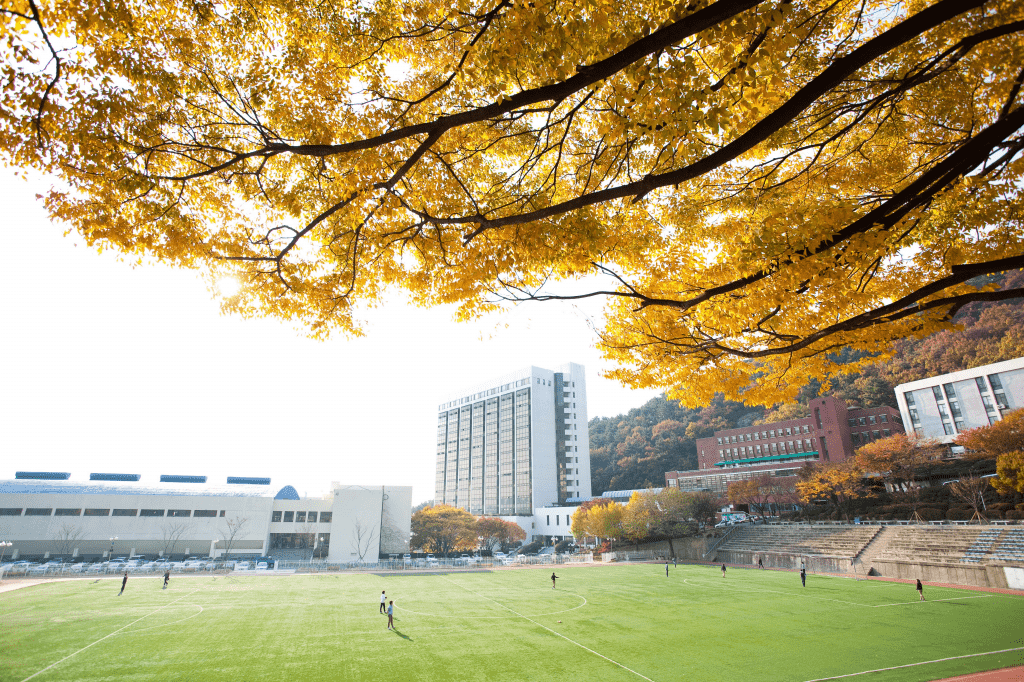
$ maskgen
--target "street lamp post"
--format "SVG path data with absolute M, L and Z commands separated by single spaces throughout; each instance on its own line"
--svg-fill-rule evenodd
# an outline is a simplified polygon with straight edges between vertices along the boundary
M 6 550 L 6 548 L 12 546 L 13 543 L 8 541 L 2 541 L 0 544 L 0 580 L 2 580 L 3 574 L 3 556 Z

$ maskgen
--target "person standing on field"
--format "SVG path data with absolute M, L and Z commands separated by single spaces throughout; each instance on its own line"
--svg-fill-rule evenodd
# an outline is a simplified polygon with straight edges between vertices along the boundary
M 119 597 L 124 591 L 128 578 L 128 572 L 126 569 L 125 571 L 122 582 L 121 589 L 118 595 Z
M 919 593 L 920 597 L 920 601 L 925 601 L 925 598 L 923 596 L 923 586 L 920 580 L 921 579 L 917 579 L 916 584 L 916 589 Z
M 386 597 L 385 592 L 383 589 L 380 598 L 380 608 L 379 612 L 383 614 L 387 612 L 386 605 Z
M 669 575 L 669 565 L 667 560 L 665 563 L 665 572 L 667 578 Z
M 551 578 L 552 580 L 552 589 L 555 589 L 556 581 L 558 577 L 553 571 Z
M 802 586 L 806 587 L 806 571 L 804 567 L 801 567 L 800 573 L 801 583 L 802 581 Z
M 387 610 L 388 620 L 387 629 L 391 630 L 395 629 L 393 621 L 393 601 L 388 602 Z
M 168 568 L 164 573 L 163 589 L 167 589 L 168 583 L 169 583 L 170 573 Z
M 726 565 L 723 563 L 721 567 L 722 574 L 723 578 L 725 577 L 726 573 Z

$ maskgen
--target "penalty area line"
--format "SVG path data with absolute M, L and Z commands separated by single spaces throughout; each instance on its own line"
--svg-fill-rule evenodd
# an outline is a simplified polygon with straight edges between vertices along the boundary
M 631 669 L 624 665 L 587 647 L 548 627 L 541 624 L 529 617 L 519 613 L 507 606 L 497 601 L 473 591 L 466 587 L 449 579 L 445 576 L 440 576 L 445 580 L 470 593 L 489 601 L 510 612 L 546 630 L 586 651 L 595 655 L 649 682 L 655 682 L 637 671 Z
M 84 647 L 73 653 L 57 661 L 25 678 L 21 682 L 26 682 L 35 677 L 93 646 L 115 635 L 123 630 L 148 617 L 170 606 L 176 602 L 186 598 L 199 591 L 199 588 L 192 592 L 177 599 L 133 621 Z
M 806 682 L 824 682 L 874 673 L 902 669 L 942 662 L 984 656 L 1005 653 L 1020 651 L 1024 651 L 1024 647 L 1017 647 L 1001 650 L 963 655 L 944 658 L 878 669 L 859 672 L 824 678 L 818 678 Z

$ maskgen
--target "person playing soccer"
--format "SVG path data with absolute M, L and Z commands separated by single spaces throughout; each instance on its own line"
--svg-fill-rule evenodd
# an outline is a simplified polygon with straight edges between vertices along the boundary
M 665 563 L 665 572 L 667 578 L 669 575 L 669 565 L 667 560 Z
M 163 583 L 163 589 L 167 589 L 167 587 L 169 583 L 170 574 L 169 569 L 165 571 Z
M 387 612 L 386 605 L 386 597 L 385 592 L 383 589 L 380 598 L 380 608 L 379 612 L 383 614 Z
M 393 600 L 388 602 L 387 611 L 388 619 L 387 630 L 395 629 L 393 621 Z
M 554 572 L 553 572 L 551 576 L 552 584 L 552 589 L 555 589 L 556 581 L 558 577 Z
M 923 596 L 923 586 L 920 580 L 921 579 L 917 579 L 916 584 L 916 589 L 919 593 L 920 597 L 920 601 L 925 601 L 925 598 Z
M 119 597 L 124 591 L 128 578 L 128 571 L 126 570 L 124 574 L 122 582 L 121 589 L 118 595 Z
M 726 565 L 723 563 L 721 567 L 722 574 L 723 578 L 725 577 L 726 573 Z
M 763 561 L 761 557 L 759 555 L 758 560 L 758 566 L 760 569 L 764 569 Z
M 800 577 L 802 584 L 802 586 L 806 587 L 806 571 L 804 567 L 802 565 L 800 572 Z

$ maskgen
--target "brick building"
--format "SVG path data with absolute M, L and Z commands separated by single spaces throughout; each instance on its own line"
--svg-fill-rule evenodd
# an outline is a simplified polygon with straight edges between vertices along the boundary
M 686 491 L 707 490 L 718 493 L 725 493 L 730 482 L 746 479 L 767 473 L 777 477 L 795 476 L 800 467 L 809 462 L 837 462 L 852 456 L 856 448 L 874 440 L 905 432 L 899 412 L 891 407 L 848 408 L 843 401 L 830 396 L 813 399 L 809 405 L 810 417 L 718 431 L 711 437 L 697 440 L 698 469 L 690 471 L 671 471 L 665 473 L 666 485 Z

